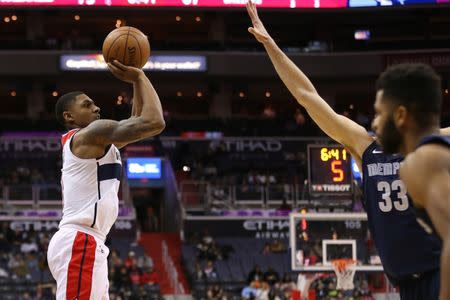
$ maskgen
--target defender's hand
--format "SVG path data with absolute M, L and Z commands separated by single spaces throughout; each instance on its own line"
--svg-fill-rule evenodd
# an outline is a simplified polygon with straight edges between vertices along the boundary
M 271 37 L 265 28 L 258 15 L 258 13 L 255 4 L 250 0 L 249 0 L 246 5 L 247 11 L 251 19 L 253 27 L 249 27 L 248 30 L 251 34 L 253 34 L 258 41 L 263 44 L 270 42 L 272 39 Z
M 137 81 L 140 77 L 141 76 L 145 76 L 143 71 L 141 69 L 129 66 L 124 65 L 118 61 L 116 60 L 115 60 L 109 63 L 108 62 L 108 67 L 112 74 L 117 78 L 121 80 L 129 83 L 133 83 Z

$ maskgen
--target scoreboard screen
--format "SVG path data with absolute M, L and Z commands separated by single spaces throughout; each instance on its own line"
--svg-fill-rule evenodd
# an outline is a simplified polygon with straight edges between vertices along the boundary
M 350 153 L 343 147 L 339 145 L 308 145 L 308 172 L 309 190 L 311 194 L 341 194 L 339 195 L 351 194 L 352 190 L 352 173 L 351 169 L 352 165 Z

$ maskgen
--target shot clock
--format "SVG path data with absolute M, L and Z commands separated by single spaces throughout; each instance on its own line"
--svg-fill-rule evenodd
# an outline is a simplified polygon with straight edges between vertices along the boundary
M 351 160 L 350 153 L 343 147 L 339 145 L 308 145 L 308 173 L 309 189 L 310 193 L 315 195 L 324 194 L 346 195 L 352 193 L 352 183 Z

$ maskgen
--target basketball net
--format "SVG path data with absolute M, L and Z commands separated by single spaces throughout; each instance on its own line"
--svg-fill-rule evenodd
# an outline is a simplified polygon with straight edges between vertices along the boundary
M 356 270 L 356 262 L 351 259 L 338 259 L 332 261 L 333 268 L 337 278 L 337 290 L 350 290 L 354 289 L 354 285 L 353 281 Z

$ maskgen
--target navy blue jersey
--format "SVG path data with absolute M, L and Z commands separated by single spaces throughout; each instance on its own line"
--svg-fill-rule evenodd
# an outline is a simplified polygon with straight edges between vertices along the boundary
M 400 155 L 385 155 L 375 141 L 365 151 L 362 158 L 364 199 L 368 218 L 369 227 L 371 231 L 386 274 L 392 279 L 400 280 L 411 275 L 439 268 L 440 263 L 441 241 L 437 236 L 428 234 L 416 220 L 417 216 L 411 201 L 408 196 L 405 186 L 399 177 L 400 162 L 404 159 Z
M 432 135 L 428 136 L 427 136 L 422 139 L 421 140 L 418 145 L 417 148 L 424 145 L 429 144 L 438 144 L 449 147 L 450 149 L 450 136 Z

